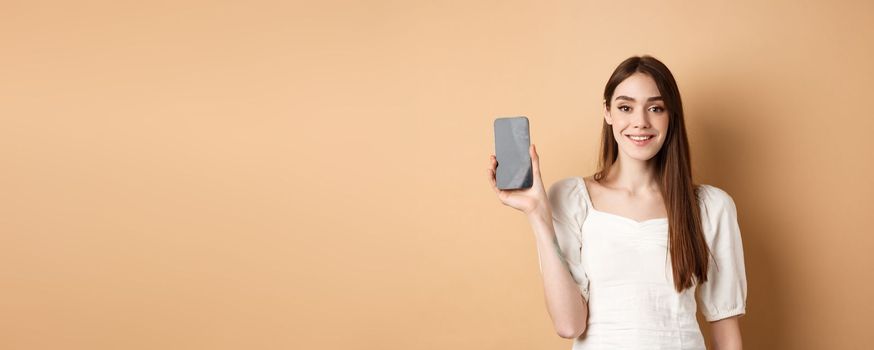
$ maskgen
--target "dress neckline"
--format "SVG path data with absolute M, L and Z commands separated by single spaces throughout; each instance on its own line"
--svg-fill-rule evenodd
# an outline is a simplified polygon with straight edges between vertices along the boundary
M 592 212 L 598 213 L 609 216 L 628 221 L 639 226 L 652 222 L 667 222 L 669 218 L 664 217 L 649 219 L 641 221 L 638 221 L 625 216 L 620 215 L 602 211 L 595 209 L 589 193 L 585 179 L 582 177 L 578 177 L 578 179 L 581 183 L 587 204 L 588 209 Z

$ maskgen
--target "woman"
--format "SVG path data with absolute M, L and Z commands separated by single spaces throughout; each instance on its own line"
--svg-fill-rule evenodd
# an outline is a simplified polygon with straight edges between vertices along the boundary
M 593 176 L 565 178 L 552 185 L 547 194 L 541 180 L 538 155 L 533 143 L 530 148 L 534 178 L 533 187 L 523 190 L 498 190 L 495 180 L 496 157 L 490 156 L 489 179 L 501 202 L 526 214 L 535 233 L 548 312 L 560 337 L 575 339 L 573 349 L 706 349 L 696 318 L 696 288 L 699 294 L 701 312 L 711 326 L 715 349 L 742 349 L 738 317 L 746 312 L 746 281 L 741 240 L 734 201 L 726 192 L 712 185 L 693 185 L 688 144 L 679 90 L 671 73 L 663 63 L 650 56 L 628 58 L 618 66 L 607 83 L 604 93 L 604 119 L 599 167 Z

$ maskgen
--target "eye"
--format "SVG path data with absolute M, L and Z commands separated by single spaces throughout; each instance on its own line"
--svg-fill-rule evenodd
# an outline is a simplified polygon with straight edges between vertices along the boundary
M 622 111 L 626 112 L 630 110 L 630 107 L 626 106 L 622 105 L 624 106 L 620 106 L 616 108 L 620 110 L 621 111 Z M 624 108 L 626 109 L 623 109 Z
M 660 113 L 664 111 L 664 108 L 663 108 L 659 106 L 654 106 L 650 108 L 653 112 Z

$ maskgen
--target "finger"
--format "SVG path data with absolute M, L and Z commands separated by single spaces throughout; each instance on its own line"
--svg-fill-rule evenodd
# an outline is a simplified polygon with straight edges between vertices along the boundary
M 539 177 L 540 175 L 539 159 L 539 155 L 537 154 L 535 145 L 531 144 L 529 152 L 531 157 L 532 162 L 533 172 L 535 175 Z
M 496 193 L 500 190 L 497 188 L 495 176 L 495 171 L 492 169 L 487 169 L 489 179 L 491 187 Z
M 490 182 L 492 189 L 495 193 L 500 193 L 501 190 L 498 188 L 496 182 L 494 173 L 492 170 L 490 177 Z

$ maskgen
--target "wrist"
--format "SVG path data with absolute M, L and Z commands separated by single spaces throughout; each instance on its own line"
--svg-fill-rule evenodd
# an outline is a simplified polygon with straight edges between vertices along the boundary
M 528 220 L 534 223 L 551 223 L 552 219 L 551 209 L 547 206 L 539 206 L 527 213 Z

